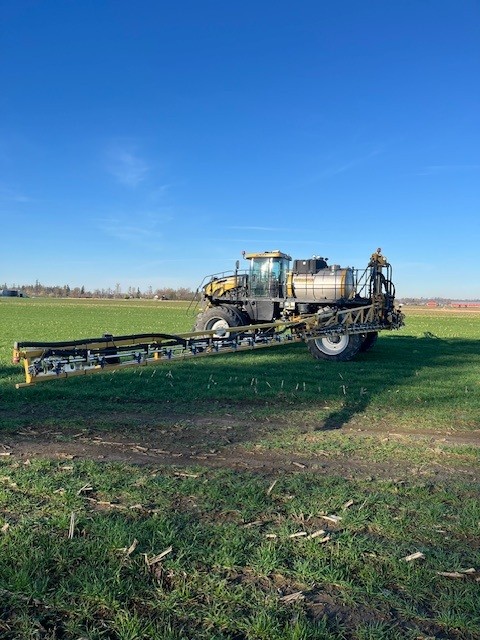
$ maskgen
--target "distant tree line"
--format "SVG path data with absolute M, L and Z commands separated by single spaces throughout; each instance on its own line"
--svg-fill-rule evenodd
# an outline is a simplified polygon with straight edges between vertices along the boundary
M 129 286 L 127 291 L 122 291 L 121 285 L 118 282 L 115 287 L 101 288 L 97 288 L 92 290 L 86 289 L 83 285 L 79 287 L 72 287 L 68 284 L 51 286 L 42 284 L 38 280 L 33 284 L 27 284 L 23 285 L 17 284 L 7 285 L 5 282 L 0 288 L 7 289 L 16 289 L 30 297 L 73 298 L 95 298 L 118 299 L 131 299 L 129 298 L 145 299 L 191 300 L 194 296 L 194 292 L 189 288 L 180 287 L 176 289 L 169 287 L 159 288 L 155 289 L 150 285 L 145 292 L 138 287 Z
M 422 297 L 403 297 L 396 300 L 398 302 L 406 305 L 419 306 L 424 306 L 431 302 L 435 302 L 439 306 L 448 306 L 453 303 L 460 302 L 460 299 L 455 299 L 439 297 L 432 297 L 428 298 Z M 475 299 L 470 299 L 469 302 L 479 302 L 479 300 Z
M 176 289 L 171 287 L 155 288 L 149 286 L 144 292 L 138 287 L 130 286 L 125 292 L 119 282 L 113 287 L 89 290 L 82 286 L 72 287 L 68 284 L 51 286 L 44 285 L 37 280 L 34 284 L 21 285 L 17 284 L 7 285 L 6 283 L 0 285 L 0 289 L 15 289 L 30 297 L 75 298 L 133 299 L 131 298 L 143 299 L 192 300 L 195 294 L 190 288 L 181 287 Z M 459 301 L 451 298 L 435 297 L 430 298 L 420 297 L 397 298 L 397 302 L 407 305 L 422 306 L 433 300 L 439 306 L 446 306 Z M 480 302 L 474 299 L 469 302 Z

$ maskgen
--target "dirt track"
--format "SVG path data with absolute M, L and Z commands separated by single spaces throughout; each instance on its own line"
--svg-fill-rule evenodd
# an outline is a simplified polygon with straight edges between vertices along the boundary
M 363 458 L 360 454 L 347 457 L 340 456 L 327 452 L 315 455 L 293 454 L 289 452 L 265 450 L 255 445 L 245 445 L 252 427 L 246 424 L 239 424 L 239 419 L 221 417 L 217 419 L 209 418 L 188 419 L 186 427 L 177 422 L 158 428 L 148 427 L 132 432 L 122 428 L 108 431 L 91 428 L 75 433 L 60 431 L 26 429 L 0 436 L 0 456 L 22 460 L 38 458 L 56 459 L 60 462 L 74 459 L 107 462 L 117 461 L 139 465 L 196 466 L 250 471 L 270 476 L 279 473 L 293 473 L 310 472 L 343 476 L 349 478 L 385 478 L 398 479 L 415 476 L 430 476 L 440 480 L 458 474 L 472 480 L 480 478 L 480 469 L 463 464 L 460 459 L 454 466 L 427 460 L 422 466 L 403 461 L 374 462 L 368 457 Z M 361 438 L 367 436 L 408 444 L 421 441 L 432 450 L 441 446 L 480 446 L 480 432 L 447 435 L 435 433 L 375 430 L 343 429 L 344 435 Z M 256 424 L 255 431 L 262 427 Z M 308 432 L 303 435 L 308 439 Z

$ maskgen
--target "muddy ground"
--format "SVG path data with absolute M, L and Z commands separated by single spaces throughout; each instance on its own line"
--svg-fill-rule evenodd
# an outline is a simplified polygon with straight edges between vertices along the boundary
M 480 479 L 480 467 L 472 468 L 471 461 L 462 462 L 461 456 L 457 456 L 454 465 L 447 461 L 437 462 L 434 455 L 419 465 L 395 458 L 375 463 L 364 451 L 345 457 L 326 450 L 312 456 L 288 451 L 268 450 L 255 444 L 259 434 L 275 431 L 276 425 L 242 420 L 236 416 L 188 417 L 172 420 L 162 419 L 157 426 L 142 424 L 142 416 L 122 416 L 123 424 L 116 424 L 115 416 L 111 416 L 112 429 L 96 429 L 94 419 L 90 425 L 75 432 L 70 429 L 23 428 L 13 432 L 0 434 L 0 457 L 13 457 L 23 460 L 39 458 L 65 460 L 75 459 L 157 466 L 162 465 L 177 467 L 197 466 L 249 471 L 272 477 L 280 473 L 293 473 L 312 472 L 354 478 L 398 479 L 415 476 L 427 476 L 441 480 L 457 475 L 473 481 Z M 467 433 L 445 433 L 405 431 L 385 428 L 362 430 L 344 427 L 341 434 L 354 439 L 368 436 L 407 445 L 422 443 L 428 452 L 453 446 L 480 447 L 480 430 Z M 302 435 L 307 441 L 312 433 L 312 429 L 306 429 Z M 127 417 L 134 424 L 134 428 L 124 426 Z

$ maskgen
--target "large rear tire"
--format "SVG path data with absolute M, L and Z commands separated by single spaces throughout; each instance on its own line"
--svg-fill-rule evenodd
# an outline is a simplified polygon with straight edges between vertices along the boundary
M 307 342 L 308 349 L 313 357 L 317 359 L 333 361 L 348 361 L 354 358 L 360 350 L 362 343 L 362 339 L 360 335 L 354 334 L 342 334 L 344 335 L 330 336 L 309 340 Z
M 250 323 L 249 317 L 244 313 L 235 307 L 222 305 L 211 307 L 198 315 L 194 328 L 194 331 L 214 330 L 219 332 L 213 335 L 220 337 L 228 337 L 228 328 L 246 325 Z

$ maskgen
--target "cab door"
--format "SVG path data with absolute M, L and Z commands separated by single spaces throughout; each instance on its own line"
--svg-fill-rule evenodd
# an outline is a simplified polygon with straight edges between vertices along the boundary
M 261 257 L 251 259 L 250 275 L 249 279 L 250 283 L 250 294 L 252 298 L 284 298 L 286 273 L 287 269 L 287 261 L 281 258 Z

